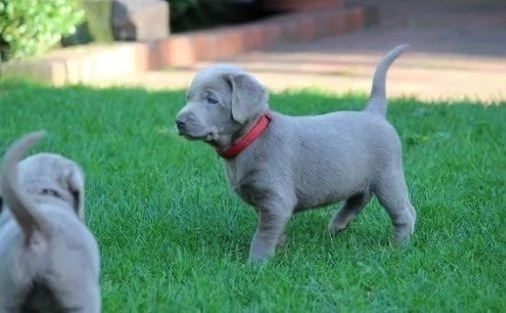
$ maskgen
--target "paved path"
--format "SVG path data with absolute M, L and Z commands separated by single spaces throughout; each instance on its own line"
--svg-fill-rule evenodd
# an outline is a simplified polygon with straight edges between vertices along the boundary
M 357 91 L 368 92 L 376 62 L 388 50 L 399 43 L 411 43 L 411 49 L 394 63 L 388 75 L 388 92 L 390 96 L 413 95 L 426 100 L 441 99 L 461 99 L 465 97 L 487 101 L 506 99 L 506 2 L 501 0 L 376 0 L 380 5 L 380 24 L 353 34 L 306 43 L 280 45 L 267 51 L 248 53 L 228 61 L 236 63 L 250 71 L 272 90 L 278 91 L 289 88 L 312 87 L 335 92 Z M 185 88 L 197 68 L 207 64 L 201 63 L 191 69 L 162 72 L 149 72 L 140 76 L 124 78 L 115 82 L 121 84 L 139 85 L 150 88 Z M 348 0 L 353 3 L 361 0 Z

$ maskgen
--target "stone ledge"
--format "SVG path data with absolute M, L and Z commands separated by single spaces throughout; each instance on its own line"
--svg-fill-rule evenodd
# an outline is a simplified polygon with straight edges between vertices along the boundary
M 147 62 L 149 58 L 147 46 L 141 43 L 120 43 L 112 45 L 85 45 L 62 49 L 51 52 L 42 57 L 27 61 L 17 62 L 10 62 L 2 64 L 1 69 L 2 77 L 28 77 L 47 82 L 57 86 L 68 84 L 88 83 L 98 80 L 106 80 L 123 75 L 127 75 L 147 70 L 149 67 Z
M 369 24 L 366 11 L 362 5 L 349 8 L 339 7 L 318 11 L 288 14 L 237 26 L 220 27 L 215 29 L 178 34 L 150 43 L 141 42 L 129 43 L 116 43 L 112 45 L 88 45 L 61 49 L 31 61 L 21 62 L 10 62 L 2 65 L 1 74 L 5 77 L 19 76 L 35 78 L 58 86 L 66 84 L 87 83 L 112 79 L 116 77 L 169 67 L 187 67 L 201 61 L 214 61 L 226 59 L 252 50 L 264 50 L 278 43 L 285 42 L 297 42 L 314 40 L 327 36 L 336 36 L 352 32 L 364 28 Z

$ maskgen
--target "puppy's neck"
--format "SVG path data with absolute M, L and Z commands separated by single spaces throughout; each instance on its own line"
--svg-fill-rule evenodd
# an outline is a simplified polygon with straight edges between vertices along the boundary
M 255 117 L 250 119 L 239 128 L 236 132 L 231 135 L 227 145 L 226 145 L 221 149 L 217 148 L 216 150 L 220 156 L 227 159 L 232 158 L 238 155 L 243 151 L 251 144 L 259 138 L 268 126 L 273 116 L 268 112 L 264 112 Z
M 247 120 L 245 123 L 241 124 L 237 131 L 233 133 L 228 144 L 229 147 L 231 145 L 251 131 L 252 128 L 257 124 L 259 120 L 266 113 L 262 113 L 258 115 L 257 115 L 252 118 Z
M 205 141 L 218 151 L 224 151 L 228 149 L 232 144 L 242 137 L 251 129 L 261 116 L 261 114 L 250 119 L 244 123 L 240 124 L 239 123 L 234 127 L 232 132 L 226 134 L 222 133 L 215 138 Z

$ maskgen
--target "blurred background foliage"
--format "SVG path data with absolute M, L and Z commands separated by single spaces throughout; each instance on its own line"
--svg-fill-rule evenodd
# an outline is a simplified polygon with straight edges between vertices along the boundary
M 111 23 L 112 0 L 58 0 L 44 1 L 22 0 L 0 0 L 0 50 L 2 61 L 6 61 L 13 58 L 24 59 L 40 55 L 55 47 L 62 47 L 91 43 L 110 43 L 114 41 Z M 246 22 L 269 15 L 257 6 L 255 1 L 219 0 L 163 0 L 169 3 L 170 10 L 168 27 L 171 33 L 176 33 Z

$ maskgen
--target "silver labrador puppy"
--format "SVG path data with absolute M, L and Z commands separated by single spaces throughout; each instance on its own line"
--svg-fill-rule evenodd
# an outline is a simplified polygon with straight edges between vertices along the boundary
M 392 62 L 407 49 L 409 45 L 399 45 L 388 53 L 378 64 L 373 80 L 371 93 L 364 111 L 346 111 L 314 116 L 288 116 L 270 111 L 268 103 L 268 92 L 258 81 L 249 74 L 237 67 L 225 64 L 205 68 L 196 74 L 189 87 L 186 106 L 176 116 L 176 126 L 181 135 L 190 140 L 201 140 L 213 146 L 224 159 L 229 183 L 236 193 L 246 202 L 254 207 L 259 217 L 259 223 L 251 244 L 249 258 L 251 262 L 263 261 L 275 252 L 275 247 L 284 243 L 287 222 L 293 213 L 344 201 L 344 205 L 330 221 L 329 231 L 333 234 L 346 228 L 349 223 L 366 205 L 374 194 L 390 216 L 395 230 L 394 242 L 398 244 L 408 239 L 414 230 L 416 214 L 410 201 L 403 171 L 401 143 L 395 129 L 386 119 L 386 74 Z
M 73 161 L 56 154 L 48 153 L 39 153 L 21 160 L 23 154 L 43 136 L 43 132 L 33 132 L 16 141 L 5 155 L 1 175 L 1 191 L 0 238 L 0 313 L 29 312 L 69 312 L 98 313 L 101 309 L 101 303 L 99 283 L 99 253 L 96 241 L 84 223 L 84 175 L 80 167 Z

